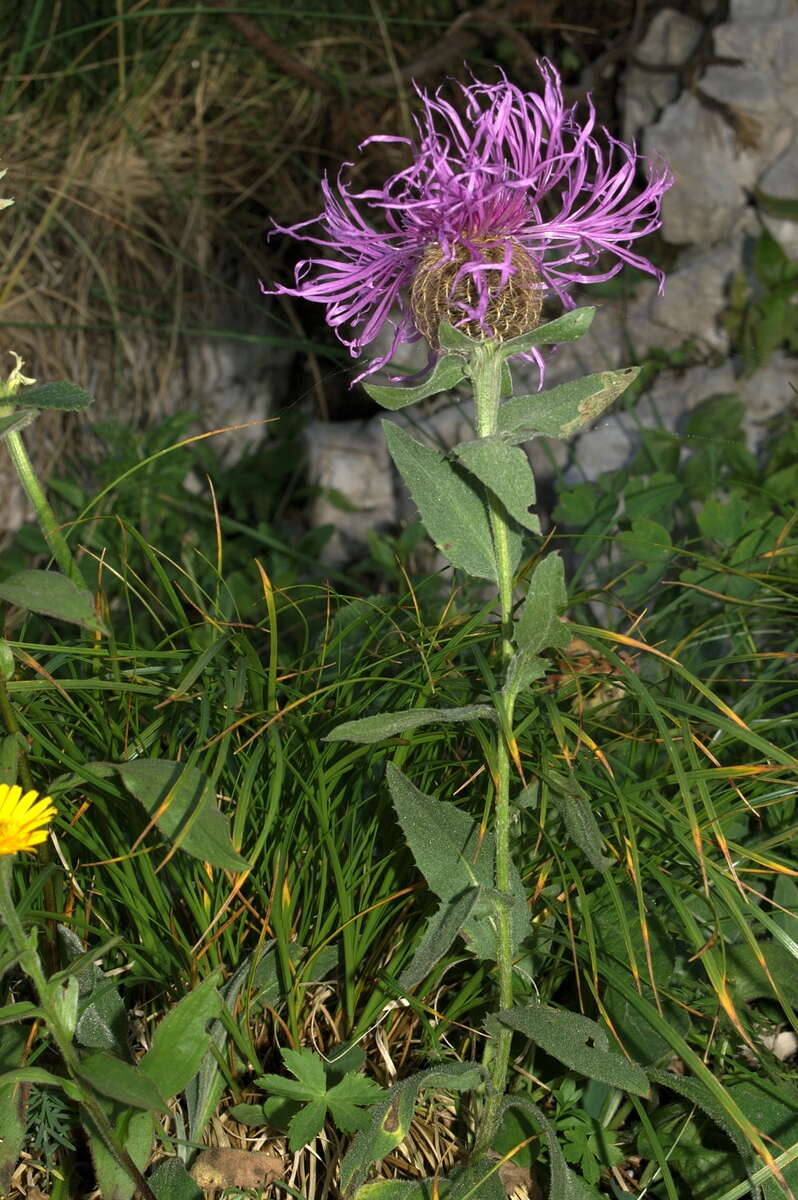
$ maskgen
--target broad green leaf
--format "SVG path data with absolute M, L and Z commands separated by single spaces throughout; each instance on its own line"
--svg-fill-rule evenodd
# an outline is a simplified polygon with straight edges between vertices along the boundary
M 639 373 L 640 368 L 633 367 L 615 371 L 603 372 L 563 384 L 549 390 L 526 396 L 511 398 L 501 405 L 498 416 L 498 429 L 511 441 L 527 441 L 537 435 L 562 438 L 568 437 L 592 421 L 620 395 L 632 383 Z
M 344 723 L 335 727 L 323 740 L 328 741 L 349 741 L 361 744 L 369 744 L 407 732 L 425 725 L 439 723 L 454 723 L 477 719 L 497 720 L 496 710 L 486 705 L 472 705 L 457 708 L 443 709 L 420 708 L 399 712 L 384 713 Z
M 0 582 L 0 598 L 21 608 L 80 625 L 91 630 L 107 632 L 105 626 L 95 613 L 93 595 L 86 589 L 80 587 L 70 579 L 56 571 L 38 570 L 22 570 Z
M 17 432 L 31 424 L 39 414 L 35 409 L 20 408 L 7 415 L 0 418 L 0 439 L 7 437 L 9 433 Z
M 79 1071 L 81 1078 L 89 1083 L 95 1092 L 118 1102 L 126 1107 L 144 1109 L 151 1112 L 166 1111 L 165 1094 L 160 1091 L 153 1080 L 137 1068 L 104 1051 L 97 1051 L 81 1060 Z
M 462 929 L 462 937 L 478 958 L 496 960 L 495 903 L 489 898 L 495 887 L 495 840 L 492 831 L 482 831 L 479 825 L 454 804 L 437 800 L 424 794 L 393 764 L 388 764 L 386 774 L 397 817 L 417 866 L 424 876 L 431 891 L 446 904 L 470 889 L 479 888 L 478 902 Z M 511 865 L 512 938 L 515 951 L 529 930 L 528 913 L 524 888 L 516 868 Z
M 559 618 L 567 603 L 563 563 L 558 553 L 554 552 L 539 562 L 530 580 L 524 604 L 516 623 L 516 642 L 520 650 L 529 655 L 536 655 L 547 648 L 560 649 L 566 647 L 570 641 L 570 635 L 567 628 Z
M 440 1190 L 440 1180 L 433 1178 L 423 1180 L 407 1181 L 384 1179 L 378 1179 L 362 1185 L 354 1194 L 353 1200 L 443 1200 L 443 1195 Z
M 497 1013 L 498 1020 L 528 1037 L 550 1055 L 571 1069 L 587 1077 L 642 1096 L 649 1096 L 650 1086 L 644 1071 L 619 1053 L 610 1049 L 607 1035 L 600 1025 L 583 1015 L 534 1003 Z
M 502 343 L 500 347 L 502 356 L 506 358 L 542 345 L 549 345 L 576 340 L 585 334 L 592 323 L 596 311 L 595 307 L 587 306 L 575 309 L 552 321 L 539 326 L 534 329 Z
M 127 1046 L 127 1014 L 121 997 L 113 979 L 107 977 L 100 966 L 93 959 L 84 964 L 74 976 L 78 990 L 78 1007 L 75 1039 L 79 1045 L 91 1049 L 113 1051 L 120 1059 L 129 1057 Z M 66 960 L 72 963 L 85 958 L 84 947 L 79 937 L 66 925 L 58 925 L 59 942 Z
M 757 1128 L 777 1144 L 771 1148 L 776 1158 L 780 1148 L 793 1148 L 798 1140 L 798 1093 L 790 1083 L 782 1080 L 779 1084 L 763 1079 L 753 1077 L 729 1085 L 729 1091 L 741 1109 Z M 798 1194 L 798 1161 L 793 1161 L 784 1167 L 783 1173 L 787 1183 L 794 1193 Z M 767 1200 L 782 1200 L 784 1193 L 773 1178 L 765 1182 L 763 1190 Z
M 601 848 L 604 840 L 599 829 L 588 798 L 578 781 L 572 773 L 566 774 L 553 770 L 547 766 L 541 773 L 553 801 L 560 812 L 569 835 L 575 844 L 585 855 L 593 867 L 602 873 L 615 861 L 602 853 Z
M 226 1110 L 227 1115 L 239 1123 L 252 1127 L 262 1127 L 268 1123 L 264 1112 L 264 1108 L 262 1104 L 251 1104 L 243 1103 L 232 1107 Z
M 189 1174 L 183 1162 L 174 1156 L 161 1161 L 149 1176 L 148 1182 L 154 1194 L 161 1200 L 202 1200 L 206 1193 L 201 1190 Z
M 645 563 L 659 563 L 664 567 L 673 550 L 670 535 L 660 523 L 644 518 L 633 519 L 631 530 L 621 532 L 616 539 L 628 554 L 637 561 Z
M 25 405 L 33 408 L 66 411 L 78 411 L 86 408 L 94 402 L 94 397 L 77 386 L 71 383 L 63 381 L 57 381 L 37 386 L 27 387 L 20 394 L 20 398 L 24 401 Z
M 0 1007 L 0 1025 L 15 1024 L 25 1020 L 42 1019 L 44 1014 L 36 1005 L 26 1001 L 21 1001 Z M 0 1039 L 0 1048 L 3 1043 Z
M 429 535 L 451 564 L 475 576 L 496 582 L 497 570 L 488 515 L 482 497 L 466 476 L 439 451 L 420 444 L 390 422 L 384 421 L 383 426 L 389 451 L 414 500 Z
M 462 357 L 451 355 L 445 355 L 438 360 L 429 376 L 422 382 L 413 386 L 387 386 L 364 382 L 362 385 L 367 394 L 384 408 L 395 411 L 435 394 L 455 387 L 464 377 L 464 366 Z
M 206 1027 L 208 1022 L 219 1017 L 221 1010 L 221 999 L 218 992 L 216 975 L 212 974 L 179 1001 L 162 1019 L 156 1028 L 150 1048 L 139 1062 L 140 1070 L 152 1080 L 167 1099 L 181 1093 L 199 1069 L 208 1048 L 210 1039 Z
M 521 525 L 535 533 L 540 533 L 540 523 L 537 516 L 528 511 L 536 499 L 534 476 L 526 454 L 521 450 L 498 438 L 483 438 L 459 444 L 451 452 L 469 473 L 473 475 L 499 499 L 511 517 Z
M 0 1079 L 3 1085 L 8 1085 L 20 1083 L 30 1083 L 42 1086 L 55 1087 L 61 1090 L 71 1099 L 80 1102 L 81 1096 L 80 1089 L 71 1079 L 56 1075 L 46 1069 L 33 1066 L 26 1066 L 5 1072 Z
M 479 887 L 471 887 L 442 905 L 430 919 L 410 965 L 403 973 L 398 981 L 403 989 L 408 990 L 420 983 L 439 960 L 446 953 L 470 918 L 479 897 L 480 891 Z
M 310 1142 L 323 1130 L 327 1109 L 324 1100 L 313 1100 L 297 1112 L 291 1120 L 288 1128 L 290 1149 L 295 1153 Z
M 0 1195 L 5 1196 L 10 1193 L 11 1181 L 19 1162 L 19 1156 L 25 1140 L 27 1089 L 14 1082 L 4 1080 L 4 1071 L 18 1067 L 25 1057 L 28 1031 L 20 1024 L 0 1031 Z M 14 1005 L 7 1008 L 16 1008 L 22 1005 Z
M 99 1194 L 103 1200 L 131 1200 L 136 1190 L 135 1184 L 127 1172 L 116 1160 L 84 1111 L 80 1115 L 86 1130 Z M 140 1171 L 144 1171 L 150 1158 L 155 1137 L 155 1122 L 151 1113 L 139 1110 L 131 1112 L 106 1102 L 103 1106 L 125 1148 Z
M 521 692 L 546 673 L 549 669 L 551 664 L 546 660 L 524 650 L 519 650 L 512 657 L 507 668 L 504 689 L 505 694 L 514 698 Z
M 304 1048 L 299 1050 L 284 1049 L 280 1052 L 286 1067 L 303 1084 L 308 1088 L 311 1095 L 323 1094 L 326 1090 L 326 1074 L 324 1064 L 319 1056 L 313 1052 Z
M 758 1160 L 749 1142 L 736 1123 L 732 1120 L 716 1098 L 697 1080 L 689 1076 L 678 1075 L 672 1072 L 648 1067 L 647 1073 L 652 1082 L 670 1089 L 682 1096 L 706 1114 L 730 1139 L 740 1155 L 751 1184 L 754 1200 L 760 1200 L 763 1193 L 761 1187 L 753 1182 L 752 1177 Z M 744 1108 L 740 1105 L 741 1111 L 745 1112 Z
M 186 852 L 221 869 L 236 871 L 247 869 L 249 865 L 235 850 L 230 839 L 227 820 L 217 807 L 214 785 L 196 767 L 158 759 L 139 759 L 131 762 L 113 765 L 126 787 L 141 804 L 163 834 Z
M 341 1164 L 341 1182 L 345 1196 L 356 1195 L 359 1187 L 364 1184 L 371 1164 L 380 1160 L 401 1144 L 409 1130 L 419 1089 L 432 1089 L 458 1092 L 474 1090 L 484 1081 L 484 1069 L 476 1064 L 455 1062 L 420 1072 L 406 1078 L 391 1088 L 387 1100 L 373 1108 L 368 1127 L 356 1135 Z
M 483 1159 L 453 1170 L 442 1191 L 442 1200 L 507 1200 L 507 1193 L 498 1170 L 498 1164 Z

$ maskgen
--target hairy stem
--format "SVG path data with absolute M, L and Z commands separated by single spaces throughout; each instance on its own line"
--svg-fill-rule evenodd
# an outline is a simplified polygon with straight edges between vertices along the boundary
M 496 889 L 506 895 L 510 893 L 510 815 L 509 800 L 510 762 L 505 733 L 512 725 L 513 699 L 506 697 L 499 715 L 496 747 L 495 792 Z M 491 493 L 486 495 L 497 567 L 497 583 L 500 606 L 502 677 L 513 652 L 512 577 L 507 519 L 503 508 Z M 495 435 L 501 394 L 502 360 L 494 343 L 486 342 L 475 352 L 471 362 L 471 370 L 474 387 L 478 437 Z M 474 1157 L 482 1156 L 490 1146 L 498 1126 L 508 1071 L 512 1030 L 503 1029 L 487 1044 L 484 1060 L 491 1084 L 474 1150 Z M 497 954 L 500 1009 L 511 1008 L 513 1002 L 512 919 L 510 907 L 502 906 L 497 909 Z
M 93 1094 L 86 1086 L 79 1075 L 79 1060 L 72 1044 L 71 1034 L 63 1025 L 52 998 L 52 989 L 46 978 L 37 952 L 30 938 L 25 932 L 12 896 L 13 855 L 1 855 L 0 860 L 0 918 L 6 926 L 20 965 L 32 981 L 49 1031 L 60 1053 L 69 1075 L 80 1090 L 83 1107 L 114 1158 L 130 1175 L 144 1200 L 158 1200 L 124 1146 L 119 1144 L 111 1124 Z
M 42 488 L 19 431 L 14 430 L 6 434 L 5 439 L 8 450 L 21 483 L 35 511 L 38 523 L 49 548 L 61 571 L 79 585 L 86 586 L 60 528 L 59 524 Z M 4 415 L 5 406 L 1 407 L 0 415 Z

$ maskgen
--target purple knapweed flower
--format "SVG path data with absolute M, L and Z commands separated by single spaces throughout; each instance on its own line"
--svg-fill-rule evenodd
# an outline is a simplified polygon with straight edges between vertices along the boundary
M 335 185 L 323 178 L 324 210 L 317 218 L 274 230 L 322 247 L 321 254 L 297 264 L 294 287 L 277 286 L 273 291 L 326 304 L 326 321 L 356 358 L 387 324 L 394 331 L 388 350 L 374 358 L 360 379 L 386 365 L 399 345 L 426 336 L 434 351 L 439 320 L 444 319 L 476 338 L 517 336 L 538 324 L 543 295 L 555 294 L 566 308 L 574 308 L 569 286 L 608 280 L 627 264 L 657 277 L 662 291 L 663 274 L 630 247 L 660 226 L 660 199 L 673 181 L 666 164 L 652 167 L 642 191 L 635 191 L 638 152 L 598 127 L 591 98 L 584 123 L 564 104 L 560 78 L 550 61 L 540 60 L 544 94 L 526 93 L 503 77 L 500 83 L 460 85 L 466 107 L 464 117 L 437 90 L 433 97 L 417 87 L 423 110 L 415 120 L 418 141 L 385 135 L 370 136 L 362 145 L 404 142 L 411 151 L 411 164 L 389 178 L 382 188 L 351 192 L 341 169 Z M 318 221 L 322 236 L 304 232 Z

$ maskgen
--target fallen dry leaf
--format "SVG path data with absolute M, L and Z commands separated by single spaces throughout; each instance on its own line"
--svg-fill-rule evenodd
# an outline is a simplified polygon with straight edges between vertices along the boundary
M 245 1188 L 257 1188 L 282 1177 L 284 1169 L 283 1160 L 266 1152 L 251 1151 L 228 1148 L 217 1148 L 201 1151 L 190 1173 L 197 1185 L 206 1190 L 234 1187 Z

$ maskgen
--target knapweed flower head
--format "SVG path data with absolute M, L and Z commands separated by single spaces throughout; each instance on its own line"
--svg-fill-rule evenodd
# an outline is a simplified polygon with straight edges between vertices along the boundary
M 511 338 L 536 327 L 544 295 L 556 295 L 567 309 L 575 306 L 568 289 L 573 285 L 609 280 L 626 264 L 656 276 L 662 288 L 663 274 L 631 247 L 660 226 L 660 200 L 672 181 L 667 165 L 649 165 L 647 183 L 639 190 L 636 179 L 641 160 L 635 150 L 599 128 L 589 96 L 585 120 L 564 103 L 559 75 L 548 60 L 540 60 L 543 93 L 525 92 L 504 78 L 496 84 L 462 84 L 463 114 L 437 90 L 432 96 L 417 88 L 423 110 L 415 119 L 417 139 L 375 134 L 360 146 L 404 142 L 410 151 L 411 163 L 376 189 L 351 191 L 342 166 L 335 183 L 323 178 L 324 211 L 315 219 L 274 230 L 309 242 L 322 249 L 296 266 L 294 287 L 277 286 L 275 291 L 325 304 L 327 321 L 355 358 L 387 327 L 393 331 L 388 348 L 370 362 L 366 376 L 388 363 L 399 345 L 425 336 L 435 351 L 439 323 L 443 318 L 474 338 Z
M 52 799 L 48 796 L 41 799 L 38 792 L 31 790 L 24 793 L 19 785 L 0 784 L 0 855 L 12 855 L 20 851 L 30 850 L 47 839 L 47 827 L 56 812 Z

